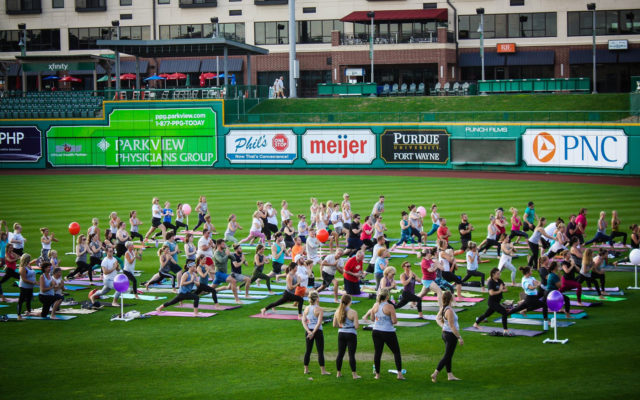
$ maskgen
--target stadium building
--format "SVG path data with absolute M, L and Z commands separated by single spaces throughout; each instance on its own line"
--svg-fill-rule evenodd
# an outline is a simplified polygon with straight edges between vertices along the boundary
M 503 0 L 454 0 L 431 2 L 408 0 L 297 0 L 296 5 L 296 39 L 299 64 L 298 95 L 302 97 L 317 96 L 317 83 L 371 81 L 370 36 L 373 28 L 374 81 L 378 84 L 425 84 L 425 95 L 436 83 L 477 81 L 481 79 L 480 31 L 484 31 L 485 79 L 555 78 L 592 77 L 592 55 L 593 13 L 596 19 L 597 91 L 602 92 L 630 91 L 630 76 L 640 75 L 640 9 L 634 0 L 599 1 Z M 40 57 L 111 54 L 97 45 L 96 40 L 113 38 L 112 21 L 120 21 L 120 39 L 159 40 L 212 37 L 216 32 L 228 39 L 268 49 L 269 55 L 253 56 L 248 69 L 246 56 L 231 58 L 227 67 L 239 85 L 248 81 L 269 86 L 282 74 L 288 83 L 289 60 L 288 0 L 5 0 L 0 3 L 0 71 L 5 88 L 20 89 L 22 72 L 14 56 L 19 56 L 22 30 L 26 28 L 26 54 Z M 212 57 L 166 58 L 141 59 L 140 70 L 143 75 L 180 72 L 187 75 L 196 87 L 200 73 L 222 70 Z M 94 76 L 105 73 L 98 64 L 96 74 L 87 70 L 69 71 L 80 78 L 85 89 L 92 89 Z M 43 88 L 36 73 L 25 73 L 28 90 Z M 136 72 L 132 59 L 123 55 L 120 72 Z M 481 12 L 485 22 L 480 30 Z

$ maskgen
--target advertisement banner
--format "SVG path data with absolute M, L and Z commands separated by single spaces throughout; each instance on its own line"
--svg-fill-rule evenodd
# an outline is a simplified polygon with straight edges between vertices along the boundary
M 216 113 L 210 108 L 178 108 L 176 109 L 116 109 L 108 116 L 109 122 L 108 126 L 93 125 L 89 126 L 57 126 L 50 128 L 47 133 L 48 161 L 53 166 L 98 166 L 117 167 L 154 166 L 186 166 L 201 167 L 212 166 L 216 161 Z
M 254 163 L 258 164 L 267 163 L 292 164 L 297 157 L 297 147 L 296 136 L 292 130 L 230 130 L 225 139 L 226 151 L 226 157 L 230 163 Z
M 527 129 L 522 137 L 523 145 L 523 160 L 530 166 L 586 167 L 620 169 L 624 168 L 628 160 L 628 139 L 623 129 Z
M 387 163 L 417 163 L 446 164 L 449 159 L 449 135 L 445 130 L 431 129 L 423 129 L 405 130 L 402 129 L 398 130 L 385 130 L 380 137 L 380 146 L 381 158 Z
M 302 137 L 302 155 L 304 160 L 310 164 L 370 164 L 376 157 L 376 143 L 375 136 L 370 130 L 364 129 L 322 129 L 318 130 L 307 130 Z
M 42 138 L 40 130 L 33 126 L 27 126 L 23 127 L 0 127 L 0 162 L 37 162 L 42 156 Z

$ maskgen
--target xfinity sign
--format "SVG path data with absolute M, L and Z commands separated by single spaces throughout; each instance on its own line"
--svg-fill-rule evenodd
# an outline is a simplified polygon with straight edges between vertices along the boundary
M 523 160 L 530 166 L 586 167 L 620 169 L 624 168 L 628 160 L 628 146 L 627 137 L 623 130 L 617 129 L 527 129 L 523 137 Z
M 331 129 L 327 130 L 307 130 L 302 137 L 302 144 L 303 158 L 310 164 L 370 164 L 376 157 L 376 146 L 375 135 L 369 130 L 352 130 Z

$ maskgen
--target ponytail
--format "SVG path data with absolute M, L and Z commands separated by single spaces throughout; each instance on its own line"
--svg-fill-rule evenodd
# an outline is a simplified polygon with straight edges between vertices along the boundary
M 310 305 L 311 304 L 317 304 L 319 299 L 319 296 L 317 291 L 315 290 L 311 290 L 308 296 Z
M 549 261 L 549 260 L 548 256 L 544 255 L 538 259 L 538 271 L 542 266 L 542 265 Z
M 351 302 L 352 300 L 351 296 L 348 294 L 346 294 L 342 296 L 340 304 L 337 309 L 336 312 L 336 317 L 337 321 L 341 324 L 344 324 L 346 320 L 347 311 L 346 309 Z
M 379 304 L 388 299 L 390 294 L 389 290 L 387 288 L 383 288 L 379 291 L 376 302 Z
M 526 275 L 530 273 L 531 268 L 528 266 L 523 266 L 518 269 L 523 273 L 521 274 Z

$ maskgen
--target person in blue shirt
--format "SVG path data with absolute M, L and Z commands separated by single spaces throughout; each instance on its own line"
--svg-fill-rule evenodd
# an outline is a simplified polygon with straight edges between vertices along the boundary
M 164 203 L 164 207 L 162 210 L 162 223 L 165 227 L 167 232 L 170 230 L 173 230 L 174 236 L 177 232 L 177 226 L 176 226 L 172 224 L 172 220 L 174 213 L 173 214 L 173 209 L 170 208 L 170 202 L 168 201 Z
M 559 264 L 555 261 L 550 264 L 549 269 L 549 273 L 547 279 L 547 284 L 546 288 L 545 299 L 551 292 L 555 290 L 559 290 L 561 286 L 561 280 L 558 273 Z M 571 318 L 570 309 L 570 300 L 567 296 L 563 294 L 564 302 L 564 308 L 565 314 L 567 318 Z
M 523 223 L 523 231 L 525 232 L 529 230 L 534 231 L 536 226 L 536 223 L 538 219 L 535 212 L 535 207 L 534 202 L 530 201 L 529 200 L 527 208 L 526 207 L 525 211 Z
M 548 320 L 548 311 L 547 304 L 540 299 L 538 292 L 538 288 L 542 284 L 532 276 L 531 268 L 527 266 L 518 268 L 523 274 L 522 283 L 522 287 L 526 296 L 523 302 L 514 308 L 510 310 L 509 314 L 520 312 L 526 313 L 526 311 L 531 311 L 542 307 L 544 320 Z

